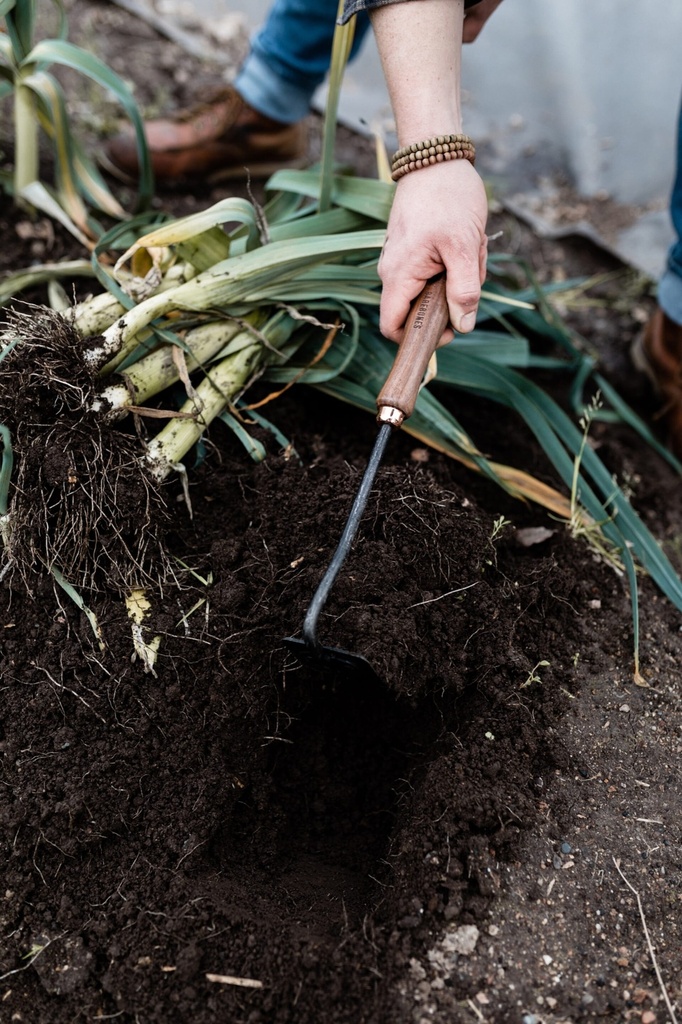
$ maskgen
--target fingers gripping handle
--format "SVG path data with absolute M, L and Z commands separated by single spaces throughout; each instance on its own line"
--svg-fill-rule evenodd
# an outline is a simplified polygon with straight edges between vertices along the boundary
M 378 420 L 398 426 L 412 414 L 421 384 L 429 362 L 449 321 L 449 315 L 446 296 L 445 273 L 429 280 L 412 305 L 405 326 L 405 331 L 391 370 L 377 399 Z

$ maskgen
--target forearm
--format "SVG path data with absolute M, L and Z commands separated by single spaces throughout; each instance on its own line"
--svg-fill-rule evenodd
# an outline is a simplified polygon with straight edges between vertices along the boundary
M 460 332 L 472 330 L 485 272 L 487 202 L 483 183 L 469 160 L 458 158 L 412 167 L 398 181 L 379 267 L 383 287 L 381 303 L 381 328 L 386 337 L 399 342 L 410 304 L 428 279 L 444 269 L 451 325 Z M 404 0 L 374 9 L 371 16 L 395 117 L 400 148 L 436 137 L 462 133 L 460 90 L 461 54 L 465 0 Z
M 464 0 L 407 0 L 374 9 L 371 13 L 372 23 L 395 118 L 399 147 L 434 136 L 462 132 L 460 92 L 461 54 L 464 13 Z

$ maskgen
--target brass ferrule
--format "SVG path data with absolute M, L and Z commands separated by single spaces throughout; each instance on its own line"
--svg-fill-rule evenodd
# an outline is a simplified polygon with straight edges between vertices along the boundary
M 402 424 L 405 418 L 403 412 L 398 408 L 391 406 L 380 406 L 378 409 L 377 418 L 378 422 L 390 424 L 394 428 L 399 428 Z

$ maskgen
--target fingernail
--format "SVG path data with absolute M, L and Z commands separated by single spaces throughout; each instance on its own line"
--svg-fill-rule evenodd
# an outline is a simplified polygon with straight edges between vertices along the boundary
M 460 319 L 458 329 L 461 333 L 465 333 L 473 329 L 476 319 L 476 312 L 467 314 Z

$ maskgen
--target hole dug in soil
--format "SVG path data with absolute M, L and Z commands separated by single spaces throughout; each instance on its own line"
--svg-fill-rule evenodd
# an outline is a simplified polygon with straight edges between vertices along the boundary
M 236 879 L 250 875 L 255 889 L 277 888 L 283 906 L 289 905 L 316 933 L 332 940 L 359 927 L 366 916 L 374 912 L 386 886 L 391 837 L 413 771 L 427 757 L 437 731 L 437 721 L 422 723 L 416 709 L 397 700 L 387 689 L 361 687 L 345 678 L 329 685 L 316 678 L 306 684 L 293 680 L 286 686 L 298 691 L 294 707 L 287 691 L 276 716 L 283 730 L 270 741 L 261 777 L 254 779 L 236 803 L 232 817 L 213 843 L 211 852 L 221 870 Z

